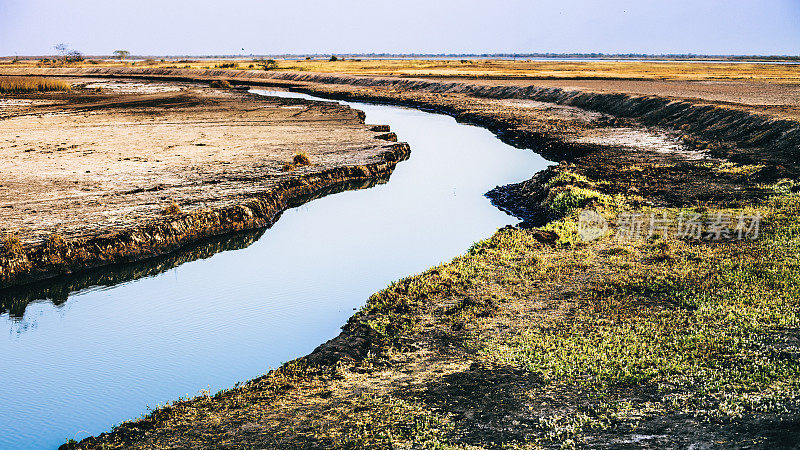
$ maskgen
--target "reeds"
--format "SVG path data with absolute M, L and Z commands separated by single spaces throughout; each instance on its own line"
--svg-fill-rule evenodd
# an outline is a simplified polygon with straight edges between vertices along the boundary
M 58 91 L 67 91 L 71 90 L 71 85 L 65 81 L 50 79 L 39 77 L 0 77 L 0 93 L 14 93 L 35 92 Z

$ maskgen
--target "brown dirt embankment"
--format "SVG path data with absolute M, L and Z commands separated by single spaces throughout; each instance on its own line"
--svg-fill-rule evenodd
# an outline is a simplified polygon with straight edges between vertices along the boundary
M 371 79 L 324 75 L 286 74 L 279 77 L 307 81 L 293 89 L 333 98 L 401 104 L 450 114 L 458 120 L 486 127 L 510 144 L 531 149 L 561 164 L 525 182 L 495 189 L 488 194 L 498 206 L 534 224 L 543 224 L 555 216 L 540 207 L 549 194 L 542 184 L 564 170 L 601 181 L 603 194 L 629 196 L 631 202 L 644 206 L 689 206 L 746 205 L 764 198 L 770 191 L 765 186 L 783 179 L 796 179 L 800 173 L 800 123 L 718 105 L 650 96 L 583 92 L 530 86 L 503 86 L 394 79 Z
M 776 118 L 800 119 L 800 82 L 770 82 L 761 80 L 723 79 L 696 81 L 656 79 L 626 80 L 602 79 L 539 79 L 534 81 L 507 79 L 470 79 L 469 83 L 485 85 L 520 86 L 534 84 L 541 87 L 558 88 L 569 91 L 580 91 L 602 93 L 619 93 L 636 96 L 656 96 L 678 100 L 686 100 L 701 102 L 770 115 Z M 464 78 L 442 77 L 435 80 L 445 82 L 462 82 Z
M 385 129 L 364 124 L 363 113 L 340 105 L 285 99 L 270 99 L 248 93 L 183 83 L 142 83 L 72 79 L 73 92 L 7 95 L 0 99 L 0 130 L 5 138 L 0 141 L 2 188 L 0 195 L 3 240 L 0 255 L 0 288 L 117 262 L 128 262 L 168 252 L 205 237 L 270 225 L 292 201 L 338 183 L 386 178 L 409 151 L 406 144 L 386 142 Z M 308 153 L 310 164 L 287 167 L 296 151 Z

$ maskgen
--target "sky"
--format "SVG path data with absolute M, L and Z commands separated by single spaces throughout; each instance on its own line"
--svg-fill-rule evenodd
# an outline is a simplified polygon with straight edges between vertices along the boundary
M 282 0 L 0 0 L 0 55 L 54 55 L 53 45 L 62 42 L 87 55 L 106 55 L 120 48 L 141 55 L 360 53 L 640 53 L 659 54 L 663 53 L 800 55 L 800 0 L 500 0 L 484 1 L 448 0 Z

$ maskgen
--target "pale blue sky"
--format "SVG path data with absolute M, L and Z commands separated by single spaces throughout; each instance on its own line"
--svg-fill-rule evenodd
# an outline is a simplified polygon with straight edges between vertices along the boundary
M 190 54 L 251 54 L 376 52 L 409 53 L 588 52 L 618 53 L 800 54 L 800 0 L 573 0 L 539 1 L 501 0 L 475 2 L 452 0 L 397 0 L 393 1 L 341 0 L 316 1 L 312 0 L 257 1 L 229 0 L 0 0 L 0 55 L 32 55 L 53 54 L 52 45 L 62 41 L 87 54 L 108 54 L 117 49 L 126 49 L 135 54 L 167 55 Z

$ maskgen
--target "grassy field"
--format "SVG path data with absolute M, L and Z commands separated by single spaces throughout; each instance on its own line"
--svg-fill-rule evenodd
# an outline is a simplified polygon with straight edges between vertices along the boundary
M 779 65 L 748 64 L 688 63 L 617 62 L 594 61 L 590 62 L 546 62 L 491 60 L 436 61 L 422 60 L 409 61 L 401 60 L 355 61 L 346 60 L 333 62 L 321 61 L 278 61 L 278 69 L 323 72 L 335 72 L 360 74 L 429 76 L 458 77 L 561 78 L 572 78 L 576 77 L 605 79 L 612 78 L 693 80 L 726 79 L 753 79 L 777 81 L 800 80 L 800 76 L 793 66 Z
M 800 322 L 800 195 L 780 194 L 746 212 L 764 215 L 761 239 L 714 243 L 658 237 L 649 240 L 618 241 L 613 235 L 589 244 L 578 244 L 568 236 L 562 236 L 563 246 L 544 249 L 531 231 L 508 229 L 473 247 L 467 255 L 419 276 L 406 279 L 373 297 L 357 318 L 382 337 L 390 359 L 403 347 L 403 338 L 422 335 L 432 319 L 440 330 L 468 330 L 449 336 L 459 340 L 466 354 L 485 371 L 479 383 L 491 393 L 493 376 L 507 384 L 491 407 L 481 408 L 485 423 L 510 415 L 531 434 L 508 448 L 585 444 L 606 433 L 634 430 L 646 434 L 654 422 L 681 421 L 688 432 L 687 418 L 724 431 L 715 437 L 717 444 L 734 444 L 733 435 L 745 434 L 740 442 L 759 442 L 765 433 L 781 431 L 780 419 L 800 413 L 800 371 L 795 334 Z M 389 444 L 398 423 L 381 423 L 402 400 L 409 410 L 422 409 L 426 424 L 437 423 L 435 436 L 424 426 L 403 437 L 406 444 L 436 446 L 453 440 L 454 429 L 470 427 L 455 405 L 446 406 L 419 392 L 369 400 L 370 418 L 357 413 L 363 406 L 341 415 L 339 423 L 316 431 L 322 436 L 339 436 L 336 447 Z M 578 219 L 574 214 L 545 228 L 575 231 Z M 540 311 L 530 311 L 530 303 L 542 300 L 543 294 L 559 296 L 561 304 L 540 305 Z M 451 305 L 426 318 L 416 313 L 430 303 Z M 482 389 L 468 393 L 470 404 L 488 406 Z M 347 431 L 366 419 L 370 424 L 368 433 Z M 604 210 L 610 220 L 620 211 L 614 208 Z M 547 285 L 566 286 L 554 294 Z M 703 212 L 735 214 L 740 211 L 723 210 Z M 677 210 L 656 210 L 660 213 L 677 214 Z
M 780 83 L 800 81 L 800 73 L 796 65 L 776 64 L 738 63 L 604 61 L 550 61 L 544 62 L 520 60 L 376 60 L 340 59 L 336 61 L 316 60 L 278 60 L 268 65 L 269 70 L 361 74 L 484 78 L 557 79 L 579 78 L 586 79 L 678 80 L 736 80 L 763 81 Z M 196 60 L 163 61 L 159 60 L 135 61 L 88 61 L 67 64 L 67 67 L 118 67 L 122 66 L 212 69 L 217 68 L 232 70 L 263 70 L 264 61 L 243 59 L 238 61 Z M 8 61 L 0 62 L 0 67 L 64 67 L 63 63 L 43 63 L 32 60 L 25 60 L 14 63 Z
M 0 93 L 16 93 L 35 92 L 58 91 L 68 91 L 72 88 L 69 83 L 59 80 L 36 77 L 0 77 Z

